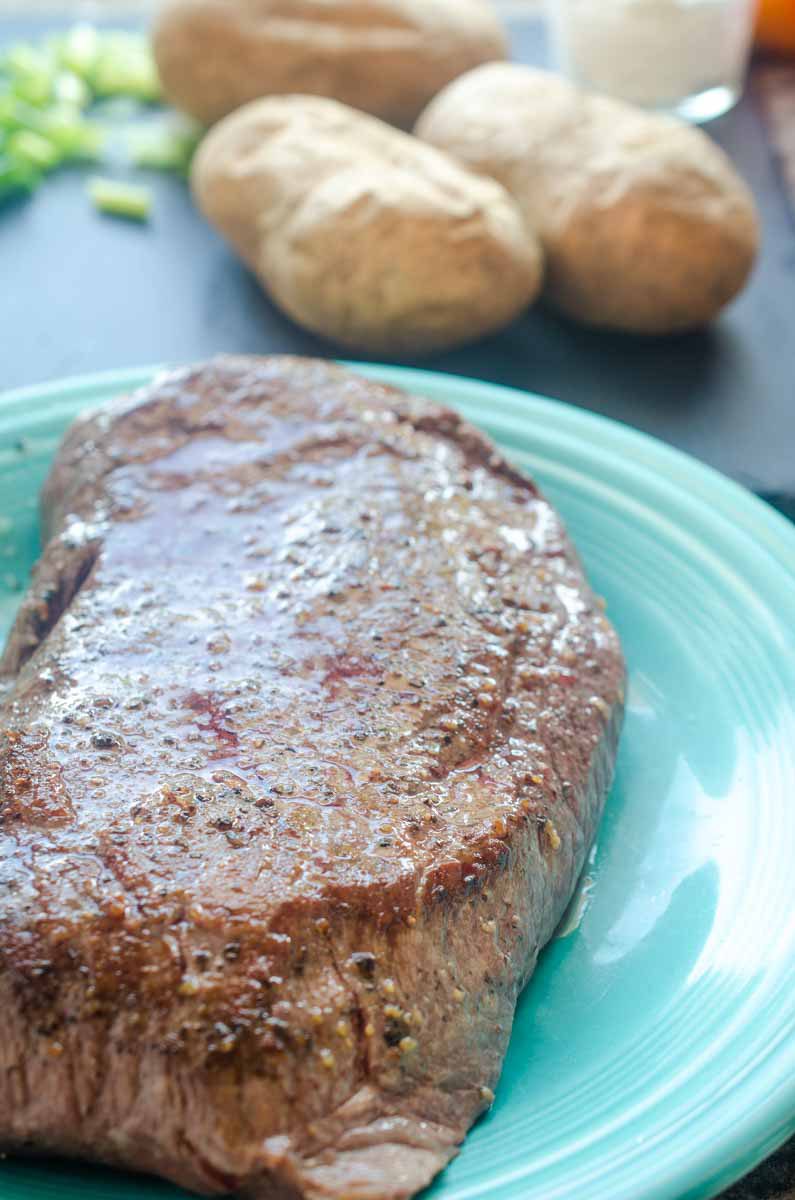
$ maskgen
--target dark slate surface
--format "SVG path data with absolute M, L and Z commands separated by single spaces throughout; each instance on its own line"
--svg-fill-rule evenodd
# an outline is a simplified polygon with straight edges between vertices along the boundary
M 427 360 L 420 365 L 537 391 L 625 421 L 688 451 L 761 492 L 778 496 L 782 508 L 795 501 L 795 223 L 769 146 L 752 85 L 744 103 L 710 130 L 732 155 L 758 195 L 765 231 L 763 254 L 749 289 L 710 331 L 663 341 L 608 335 L 578 328 L 538 309 L 501 334 L 475 346 Z M 152 175 L 157 214 L 149 227 L 135 227 L 97 215 L 86 201 L 84 172 L 74 170 L 54 176 L 31 200 L 0 209 L 0 389 L 106 368 L 191 360 L 220 351 L 334 353 L 336 348 L 296 328 L 270 305 L 247 273 L 194 211 L 182 182 Z M 527 61 L 543 61 L 545 50 L 539 25 L 529 20 L 514 27 L 514 55 Z M 0 42 L 45 28 L 42 20 L 0 20 Z

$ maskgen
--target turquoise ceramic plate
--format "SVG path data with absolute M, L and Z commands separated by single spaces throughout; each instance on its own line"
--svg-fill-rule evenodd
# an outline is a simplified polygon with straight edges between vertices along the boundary
M 693 461 L 624 427 L 545 399 L 451 377 L 374 367 L 366 372 L 459 407 L 539 479 L 564 515 L 623 639 L 630 667 L 627 720 L 613 790 L 587 880 L 563 935 L 549 947 L 522 999 L 496 1104 L 428 1195 L 437 1200 L 543 1200 L 587 1196 L 589 1200 L 669 1200 L 710 1196 L 795 1131 L 795 697 L 795 530 L 750 494 Z M 50 386 L 8 396 L 0 404 L 0 619 L 7 625 L 37 550 L 36 495 L 59 435 L 75 412 L 144 382 L 150 372 L 136 371 Z M 178 1191 L 160 1183 L 81 1167 L 8 1163 L 0 1166 L 2 1200 L 173 1200 Z

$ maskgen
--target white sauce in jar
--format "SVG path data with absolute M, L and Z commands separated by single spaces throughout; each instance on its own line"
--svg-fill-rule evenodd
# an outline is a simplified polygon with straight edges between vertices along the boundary
M 564 70 L 573 80 L 587 87 L 651 108 L 675 107 L 683 99 L 719 86 L 740 90 L 747 56 L 753 13 L 752 0 L 548 0 L 548 7 Z

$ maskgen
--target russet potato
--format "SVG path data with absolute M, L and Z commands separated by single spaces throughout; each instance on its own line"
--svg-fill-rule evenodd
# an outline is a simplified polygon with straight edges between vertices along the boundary
M 671 117 L 653 114 L 603 96 L 586 93 L 557 75 L 519 65 L 493 64 L 478 68 L 453 82 L 432 101 L 416 126 L 418 136 L 453 155 L 470 168 L 501 182 L 513 194 L 529 226 L 540 237 L 546 257 L 545 297 L 565 314 L 592 325 L 651 334 L 668 334 L 707 324 L 742 288 L 755 261 L 759 228 L 751 193 L 721 149 L 706 134 Z
M 165 93 L 172 103 L 208 125 L 249 101 L 267 95 L 293 93 L 311 94 L 333 98 L 409 129 L 429 99 L 456 76 L 484 62 L 507 57 L 506 35 L 489 0 L 164 0 L 156 19 L 151 38 Z
M 347 347 L 390 355 L 416 355 L 442 350 L 483 336 L 509 323 L 536 297 L 541 283 L 542 257 L 537 240 L 526 230 L 517 205 L 501 185 L 467 170 L 446 154 L 374 118 L 327 99 L 287 95 L 255 101 L 221 121 L 207 134 L 194 159 L 191 182 L 198 206 L 258 276 L 271 298 L 298 323 Z

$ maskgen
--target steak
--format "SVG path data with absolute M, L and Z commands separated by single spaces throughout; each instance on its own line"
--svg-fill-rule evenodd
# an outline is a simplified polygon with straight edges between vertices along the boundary
M 11 682 L 0 715 L 0 1147 L 9 1152 L 77 1156 L 155 1173 L 207 1195 L 235 1192 L 262 1200 L 396 1200 L 418 1191 L 452 1158 L 469 1126 L 493 1099 L 518 995 L 573 892 L 610 782 L 622 709 L 624 670 L 618 640 L 588 585 L 558 516 L 534 486 L 456 414 L 321 362 L 286 358 L 227 358 L 162 378 L 143 392 L 77 421 L 65 438 L 42 494 L 46 546 L 6 648 L 2 669 Z

